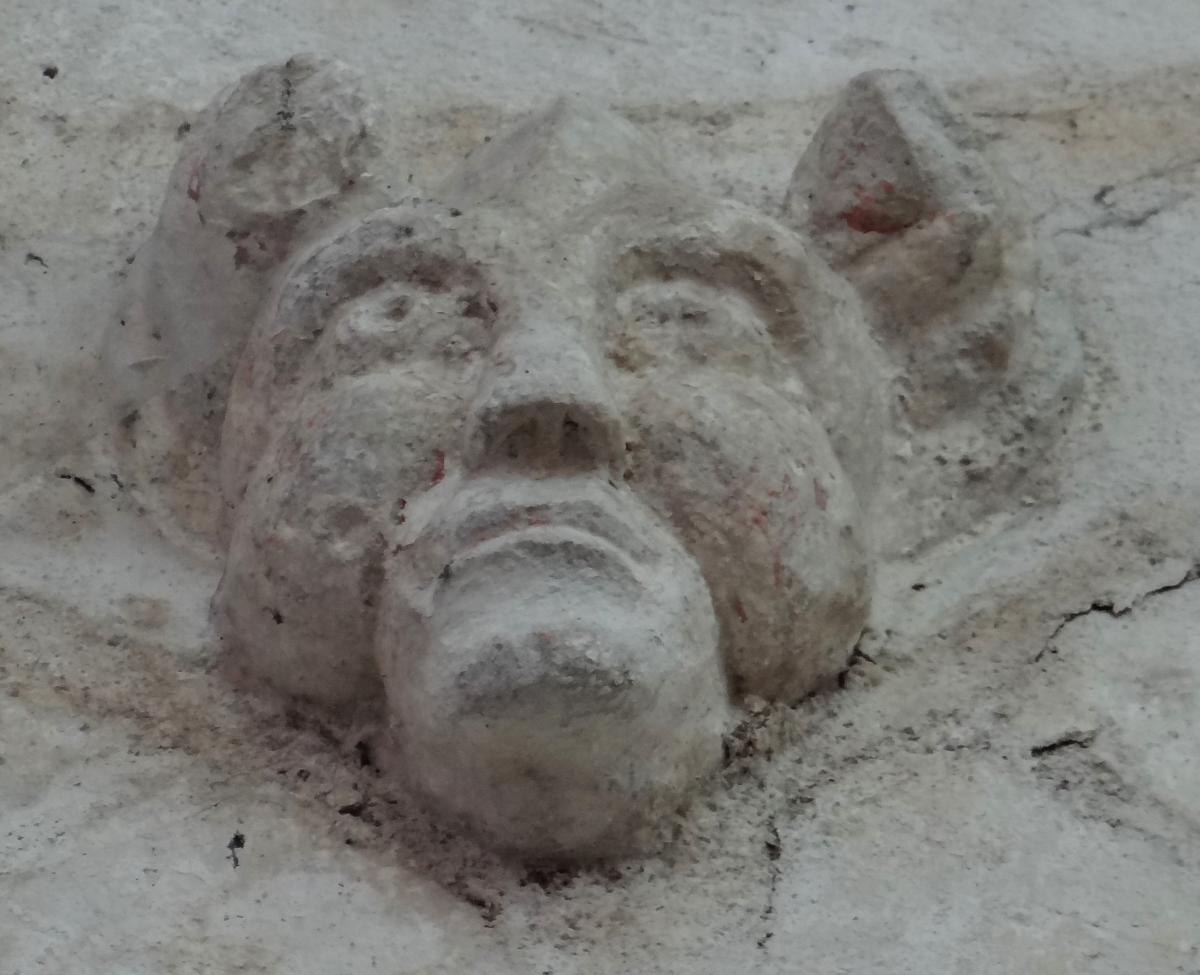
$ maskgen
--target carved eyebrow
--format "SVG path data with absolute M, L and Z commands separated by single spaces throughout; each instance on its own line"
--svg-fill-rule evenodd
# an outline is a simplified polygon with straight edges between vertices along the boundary
M 792 288 L 779 268 L 740 248 L 723 247 L 692 237 L 682 237 L 635 245 L 625 250 L 618 259 L 614 268 L 617 288 L 622 290 L 646 280 L 669 281 L 677 279 L 691 279 L 710 286 L 732 288 L 742 293 L 774 330 L 794 331 L 799 320 L 799 311 L 792 297 Z
M 275 386 L 290 382 L 324 332 L 333 308 L 357 299 L 389 283 L 403 281 L 435 293 L 444 293 L 463 286 L 477 289 L 482 303 L 471 307 L 481 316 L 495 313 L 485 275 L 452 235 L 447 235 L 442 227 L 430 224 L 424 214 L 379 211 L 319 243 L 287 271 L 270 316 L 276 322 L 287 322 L 288 328 L 276 328 L 271 339 Z

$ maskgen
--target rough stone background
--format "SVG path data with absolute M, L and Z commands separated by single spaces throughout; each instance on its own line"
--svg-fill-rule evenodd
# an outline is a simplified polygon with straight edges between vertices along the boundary
M 579 973 L 655 972 L 1200 973 L 1200 608 L 1192 582 L 1200 555 L 1200 331 L 1200 57 L 1200 6 L 1187 0 L 855 0 L 658 0 L 515 0 L 501 5 L 455 0 L 108 0 L 3 0 L 0 62 L 0 972 Z M 838 84 L 867 67 L 916 66 L 948 87 L 1025 190 L 1089 346 L 1088 396 L 1061 454 L 1062 500 L 980 528 L 979 535 L 883 571 L 874 627 L 841 692 L 751 718 L 732 740 L 724 780 L 677 825 L 678 841 L 658 859 L 564 872 L 505 864 L 431 824 L 375 775 L 353 729 L 325 729 L 271 700 L 232 696 L 216 674 L 205 608 L 216 573 L 160 539 L 108 458 L 97 351 L 132 256 L 151 229 L 181 130 L 217 89 L 253 65 L 308 49 L 357 63 L 396 106 L 401 166 L 417 185 L 513 117 L 561 90 L 604 100 L 673 143 L 679 164 L 703 184 L 754 203 L 777 205 L 791 168 Z

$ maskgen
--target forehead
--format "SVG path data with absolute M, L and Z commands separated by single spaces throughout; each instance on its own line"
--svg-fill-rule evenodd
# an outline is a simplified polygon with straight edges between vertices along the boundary
M 527 301 L 536 299 L 538 290 L 558 292 L 568 285 L 601 295 L 649 278 L 699 277 L 712 286 L 752 292 L 762 298 L 771 317 L 802 314 L 814 291 L 830 284 L 798 234 L 751 208 L 667 187 L 629 188 L 548 218 L 546 214 L 492 202 L 466 210 L 434 201 L 412 200 L 368 214 L 317 244 L 291 266 L 280 287 L 274 317 L 312 317 L 383 285 L 407 282 L 435 291 L 481 282 L 522 294 Z
M 484 286 L 503 290 L 511 307 L 571 303 L 584 313 L 635 284 L 684 278 L 751 297 L 759 314 L 773 326 L 805 336 L 815 335 L 845 302 L 845 289 L 795 232 L 755 209 L 699 192 L 670 171 L 660 145 L 628 120 L 594 105 L 561 99 L 475 150 L 438 190 L 438 202 L 413 200 L 367 215 L 319 245 L 291 268 L 280 291 L 274 328 L 287 328 L 306 318 L 315 328 L 336 306 L 384 285 L 443 289 Z

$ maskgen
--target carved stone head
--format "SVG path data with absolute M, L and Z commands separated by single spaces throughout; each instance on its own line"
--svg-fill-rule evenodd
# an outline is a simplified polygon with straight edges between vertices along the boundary
M 435 809 L 503 848 L 537 856 L 592 856 L 634 851 L 720 762 L 722 735 L 746 695 L 793 702 L 837 677 L 867 621 L 888 457 L 914 434 L 895 389 L 918 390 L 926 448 L 951 425 L 979 434 L 989 385 L 1020 388 L 1021 340 L 1038 332 L 1034 315 L 1008 316 L 991 353 L 968 301 L 939 285 L 926 322 L 903 282 L 886 251 L 864 287 L 830 268 L 885 246 L 911 262 L 933 220 L 930 179 L 874 180 L 902 188 L 908 223 L 845 219 L 834 190 L 808 208 L 796 202 L 797 186 L 817 185 L 826 154 L 801 166 L 787 207 L 777 217 L 685 187 L 647 136 L 615 114 L 561 101 L 483 146 L 429 196 L 392 197 L 365 102 L 341 67 L 299 58 L 251 75 L 212 107 L 178 165 L 142 283 L 141 327 L 172 331 L 161 366 L 126 350 L 125 431 L 144 471 L 175 470 L 191 492 L 175 513 L 225 552 L 225 573 L 212 605 L 220 635 L 244 668 L 282 692 L 331 710 L 382 701 L 399 766 Z M 980 238 L 1004 252 L 1010 210 L 987 199 L 959 244 L 967 261 Z M 938 376 L 962 356 L 982 360 L 981 380 L 957 393 Z M 979 286 L 991 308 L 1013 299 L 1003 275 L 986 270 Z M 942 353 L 915 350 L 908 335 L 926 328 Z M 904 329 L 882 325 L 888 305 L 904 308 Z

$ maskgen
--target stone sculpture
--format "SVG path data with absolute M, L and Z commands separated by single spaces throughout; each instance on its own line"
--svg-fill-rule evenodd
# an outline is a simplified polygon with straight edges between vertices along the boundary
M 593 857 L 635 852 L 720 762 L 722 734 L 747 696 L 792 702 L 828 684 L 841 672 L 868 618 L 875 558 L 948 535 L 981 509 L 1003 507 L 1064 420 L 1079 370 L 1074 334 L 1062 319 L 1041 314 L 1029 220 L 940 99 L 910 73 L 875 73 L 852 81 L 799 164 L 777 216 L 685 187 L 647 134 L 611 112 L 562 100 L 481 147 L 433 194 L 407 197 L 388 189 L 385 120 L 344 66 L 305 57 L 257 70 L 218 98 L 197 124 L 173 174 L 158 229 L 140 257 L 136 304 L 109 348 L 127 461 L 147 492 L 157 483 L 175 524 L 223 551 L 226 569 L 212 606 L 222 640 L 250 674 L 313 707 L 346 711 L 381 702 L 400 767 L 436 812 L 506 850 L 533 857 Z M 990 491 L 963 492 L 930 457 L 967 443 L 998 472 Z

